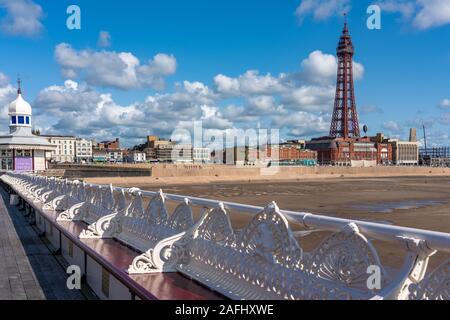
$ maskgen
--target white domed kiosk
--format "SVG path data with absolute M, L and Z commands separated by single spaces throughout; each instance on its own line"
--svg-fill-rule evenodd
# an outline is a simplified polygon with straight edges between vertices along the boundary
M 11 132 L 19 127 L 31 127 L 32 110 L 31 106 L 28 102 L 23 99 L 20 87 L 19 86 L 17 99 L 10 103 L 9 107 L 10 127 Z
M 47 139 L 39 136 L 32 133 L 32 110 L 31 105 L 23 98 L 19 79 L 18 84 L 17 98 L 10 103 L 8 111 L 10 134 L 6 136 L 0 136 L 0 170 L 30 171 L 42 171 L 47 169 L 47 165 L 46 152 L 56 149 Z

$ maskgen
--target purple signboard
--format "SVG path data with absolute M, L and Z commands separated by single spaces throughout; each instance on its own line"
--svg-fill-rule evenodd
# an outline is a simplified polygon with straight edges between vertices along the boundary
M 18 171 L 29 171 L 33 170 L 33 161 L 32 157 L 16 157 L 15 160 L 15 170 Z

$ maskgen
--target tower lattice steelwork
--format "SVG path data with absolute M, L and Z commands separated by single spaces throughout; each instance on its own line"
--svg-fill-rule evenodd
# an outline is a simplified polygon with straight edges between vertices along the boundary
M 353 61 L 354 49 L 347 25 L 347 22 L 345 22 L 342 34 L 337 48 L 338 64 L 336 91 L 333 115 L 329 134 L 331 137 L 354 138 L 359 137 L 360 133 L 354 93 L 353 72 Z

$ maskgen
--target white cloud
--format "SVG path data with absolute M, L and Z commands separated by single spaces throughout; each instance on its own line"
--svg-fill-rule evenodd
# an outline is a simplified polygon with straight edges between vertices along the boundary
M 8 131 L 8 127 L 9 123 L 8 118 L 8 111 L 9 105 L 12 101 L 16 99 L 17 94 L 16 90 L 9 82 L 7 76 L 0 72 L 0 134 L 6 134 Z
M 382 127 L 384 128 L 382 129 L 388 130 L 393 133 L 399 133 L 401 131 L 401 127 L 400 126 L 396 121 L 390 120 L 390 121 L 383 123 Z
M 171 63 L 170 57 L 164 54 L 156 55 L 150 63 L 144 65 L 131 53 L 104 51 L 74 50 L 69 44 L 59 44 L 54 52 L 63 71 L 69 79 L 85 79 L 79 84 L 72 80 L 65 81 L 64 85 L 50 86 L 40 92 L 36 100 L 37 113 L 44 123 L 49 123 L 48 131 L 92 136 L 102 140 L 118 136 L 130 144 L 141 141 L 146 134 L 154 134 L 169 137 L 175 129 L 191 129 L 194 121 L 201 120 L 205 129 L 210 133 L 225 132 L 231 133 L 240 128 L 246 129 L 261 126 L 267 128 L 276 128 L 291 136 L 304 137 L 308 135 L 325 134 L 329 128 L 329 115 L 333 107 L 337 62 L 335 56 L 316 51 L 312 52 L 301 64 L 300 69 L 293 72 L 274 75 L 253 70 L 249 70 L 235 77 L 219 74 L 214 77 L 212 88 L 199 81 L 187 81 L 176 83 L 174 92 L 150 95 L 144 101 L 125 105 L 115 102 L 111 94 L 101 94 L 91 86 L 101 84 L 125 89 L 143 86 L 142 74 L 170 74 L 176 71 L 176 63 Z M 355 63 L 355 78 L 361 78 L 364 70 L 362 65 Z
M 185 81 L 176 84 L 174 91 L 149 95 L 144 100 L 126 104 L 117 102 L 111 94 L 99 92 L 93 86 L 97 85 L 125 89 L 148 87 L 159 87 L 166 77 L 176 71 L 176 61 L 174 57 L 164 54 L 157 54 L 148 62 L 143 64 L 132 53 L 101 50 L 76 50 L 64 43 L 56 46 L 55 55 L 67 79 L 63 84 L 50 86 L 40 91 L 33 104 L 36 123 L 47 133 L 79 135 L 100 140 L 120 137 L 126 146 L 141 143 L 148 133 L 170 138 L 174 129 L 191 129 L 193 121 L 201 120 L 205 129 L 211 133 L 227 132 L 232 133 L 241 128 L 255 128 L 260 125 L 264 128 L 276 128 L 281 130 L 283 136 L 302 138 L 327 134 L 334 100 L 337 63 L 336 57 L 317 50 L 310 53 L 301 63 L 298 70 L 274 75 L 256 70 L 250 70 L 234 77 L 222 74 L 215 76 L 211 87 L 199 81 Z M 10 103 L 16 95 L 6 76 L 0 73 L 0 102 Z M 392 135 L 404 134 L 403 122 L 389 121 L 381 126 Z M 364 67 L 359 63 L 354 63 L 354 77 L 359 80 L 364 74 Z M 448 115 L 443 115 L 436 123 L 443 125 L 448 122 Z M 3 107 L 3 127 L 7 129 L 7 117 Z M 441 108 L 450 104 L 446 98 L 441 104 Z
M 0 87 L 7 86 L 5 85 L 9 84 L 9 80 L 7 76 L 4 74 L 0 72 Z
M 261 96 L 251 97 L 248 100 L 248 105 L 253 108 L 258 114 L 262 114 L 273 111 L 276 106 L 276 101 L 274 97 L 272 96 L 265 95 Z
M 374 114 L 372 113 L 382 114 L 384 110 L 379 107 L 371 105 L 367 105 L 369 106 L 363 106 L 359 108 L 360 112 L 363 114 Z
M 187 81 L 176 92 L 149 96 L 142 102 L 137 102 L 126 105 L 118 104 L 110 93 L 102 94 L 85 84 L 79 84 L 72 80 L 68 80 L 61 86 L 55 85 L 47 87 L 39 93 L 34 104 L 34 111 L 38 118 L 33 122 L 43 126 L 47 133 L 74 134 L 94 138 L 99 140 L 122 136 L 125 143 L 133 144 L 138 142 L 149 133 L 169 137 L 174 129 L 192 126 L 193 121 L 202 120 L 206 128 L 226 129 L 232 126 L 232 122 L 224 117 L 218 107 L 214 105 L 213 95 L 208 87 L 199 82 L 192 83 Z
M 213 78 L 218 92 L 223 93 L 230 95 L 238 95 L 240 94 L 240 90 L 239 81 L 238 79 L 231 78 L 227 76 L 220 74 Z
M 404 20 L 410 21 L 413 26 L 418 29 L 423 30 L 448 24 L 450 23 L 450 1 L 446 0 L 386 0 L 378 2 L 382 9 L 388 12 L 395 12 L 400 13 Z
M 375 3 L 381 7 L 384 12 L 391 12 L 398 13 L 402 16 L 403 20 L 410 22 L 416 28 L 420 30 L 430 29 L 429 28 L 442 26 L 450 23 L 450 1 L 446 0 L 380 0 Z M 345 12 L 349 12 L 351 8 L 351 0 L 301 0 L 301 1 L 295 12 L 301 23 L 306 16 L 312 16 L 315 21 L 323 21 L 334 16 L 342 16 Z
M 333 106 L 333 102 L 335 94 L 335 87 L 330 85 L 326 86 L 312 86 L 306 85 L 298 88 L 295 88 L 285 93 L 282 98 L 283 103 L 290 105 L 292 109 L 300 111 L 319 112 L 319 111 L 326 112 L 331 112 Z
M 319 81 L 320 77 L 315 72 L 324 77 L 334 78 L 328 68 L 321 68 L 312 63 L 303 65 L 302 71 L 274 76 L 269 74 L 261 75 L 256 71 L 250 71 L 234 78 L 226 76 L 215 77 L 213 89 L 198 81 L 185 81 L 176 85 L 174 91 L 169 93 L 159 93 L 148 96 L 142 101 L 126 104 L 118 103 L 110 93 L 101 93 L 86 83 L 67 79 L 63 85 L 55 85 L 47 87 L 38 94 L 33 106 L 35 118 L 34 123 L 41 126 L 42 132 L 58 134 L 72 134 L 101 140 L 120 137 L 126 147 L 141 143 L 147 134 L 154 134 L 164 137 L 170 137 L 175 129 L 192 130 L 193 121 L 202 121 L 205 132 L 211 134 L 236 133 L 238 129 L 258 128 L 280 129 L 281 137 L 302 138 L 325 135 L 328 131 L 335 90 L 334 85 Z M 382 125 L 388 135 L 399 136 L 404 134 L 407 122 L 388 121 Z M 0 101 L 11 102 L 15 96 L 13 86 L 0 86 Z M 438 125 L 445 126 L 448 121 L 448 115 L 444 114 L 439 118 L 432 119 Z M 332 65 L 334 61 L 326 54 L 318 54 L 316 58 L 323 57 Z M 7 128 L 6 110 L 3 116 L 4 128 Z M 302 76 L 306 67 L 308 76 Z M 7 77 L 0 73 L 0 80 Z
M 448 112 L 441 114 L 441 115 L 438 120 L 440 123 L 447 126 L 450 125 L 450 112 Z
M 329 54 L 325 54 L 318 50 L 311 52 L 308 58 L 303 60 L 301 64 L 303 71 L 303 75 L 307 80 L 318 83 L 323 83 L 327 84 L 331 82 L 336 80 L 337 68 L 337 61 L 336 56 Z
M 0 0 L 0 8 L 6 10 L 6 15 L 3 16 L 0 22 L 0 27 L 3 33 L 13 36 L 17 36 L 34 37 L 40 34 L 44 29 L 41 21 L 44 16 L 41 6 L 35 3 L 31 0 Z
M 218 107 L 203 105 L 199 108 L 201 108 L 203 114 L 201 118 L 202 122 L 203 128 L 210 129 L 214 129 L 225 130 L 233 127 L 233 122 L 228 119 L 224 118 Z
M 109 32 L 105 31 L 100 31 L 98 40 L 97 45 L 103 48 L 112 46 L 111 45 L 111 36 Z
M 273 117 L 273 126 L 278 127 L 284 127 L 289 128 L 288 134 L 291 136 L 299 137 L 319 135 L 324 135 L 328 132 L 330 124 L 328 117 L 317 115 L 310 113 L 301 111 L 295 113 L 283 114 L 277 115 Z
M 439 105 L 439 108 L 444 109 L 446 109 L 450 108 L 450 99 L 443 99 Z
M 89 88 L 85 85 L 80 85 L 76 82 L 71 80 L 66 80 L 63 86 L 50 86 L 42 90 L 37 96 L 35 102 L 36 110 L 35 114 L 49 113 L 57 117 L 66 117 L 66 115 L 73 112 L 84 113 L 88 113 L 97 106 L 101 99 L 101 94 Z
M 282 80 L 285 75 L 281 74 L 276 78 L 270 74 L 260 75 L 258 70 L 249 70 L 237 78 L 233 78 L 220 74 L 215 77 L 214 80 L 216 88 L 219 93 L 231 96 L 238 96 L 240 95 L 245 96 L 249 95 L 270 94 L 277 93 L 283 90 Z
M 342 16 L 345 12 L 349 12 L 351 7 L 351 0 L 302 0 L 296 10 L 295 13 L 301 22 L 307 15 L 312 15 L 314 19 L 318 21 L 325 20 L 330 17 L 338 15 Z
M 387 12 L 396 12 L 400 13 L 402 17 L 406 19 L 410 19 L 414 15 L 415 9 L 415 5 L 414 1 L 389 0 L 385 0 L 383 1 L 378 3 L 378 4 L 381 8 L 383 10 Z
M 290 73 L 282 73 L 275 77 L 270 74 L 262 75 L 256 70 L 250 70 L 234 78 L 221 74 L 214 77 L 215 88 L 222 98 L 245 98 L 247 105 L 243 107 L 231 106 L 234 113 L 239 112 L 239 116 L 244 117 L 248 120 L 256 115 L 276 114 L 285 109 L 296 111 L 319 112 L 331 112 L 335 93 L 335 85 L 337 73 L 337 57 L 317 50 L 310 53 L 308 57 L 301 62 L 300 70 Z M 364 73 L 364 68 L 362 64 L 354 62 L 354 80 L 362 79 Z
M 417 3 L 420 8 L 417 14 L 414 19 L 414 25 L 420 29 L 426 29 L 431 27 L 435 27 L 443 25 L 450 23 L 450 1 L 446 0 L 417 0 Z
M 184 81 L 183 83 L 183 87 L 185 91 L 189 94 L 203 97 L 213 99 L 215 94 L 210 90 L 207 86 L 200 82 L 194 82 Z
M 139 88 L 151 88 L 159 90 L 163 89 L 165 84 L 164 79 L 176 72 L 177 64 L 174 56 L 161 53 L 157 54 L 145 64 L 141 64 L 138 58 L 128 52 L 124 52 L 83 50 L 78 51 L 72 48 L 69 44 L 62 43 L 56 46 L 55 51 L 56 60 L 60 66 L 63 76 L 68 79 L 81 78 L 85 80 L 89 85 L 96 85 L 106 87 L 112 87 L 124 90 Z
M 332 84 L 336 82 L 337 70 L 337 57 L 330 54 L 326 54 L 319 50 L 316 50 L 309 54 L 308 58 L 303 60 L 301 64 L 302 70 L 301 76 L 305 81 L 320 84 Z M 361 80 L 364 74 L 364 69 L 363 65 L 357 62 L 353 62 L 353 66 L 354 80 Z
M 433 130 L 427 132 L 427 139 L 428 147 L 437 147 L 448 146 L 450 140 L 450 136 L 449 133 L 441 130 Z M 423 137 L 420 141 L 422 146 L 424 145 L 424 140 Z M 450 120 L 449 122 L 446 124 L 450 124 Z

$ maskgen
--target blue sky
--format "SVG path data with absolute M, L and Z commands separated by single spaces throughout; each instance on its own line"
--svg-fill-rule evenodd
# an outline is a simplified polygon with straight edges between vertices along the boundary
M 356 50 L 355 59 L 357 65 L 356 98 L 361 123 L 368 124 L 370 133 L 383 132 L 389 136 L 407 138 L 408 127 L 426 124 L 432 144 L 448 144 L 450 132 L 450 0 L 393 0 L 377 1 L 325 0 L 243 1 L 232 0 L 162 1 L 86 1 L 0 0 L 0 74 L 0 103 L 5 106 L 14 95 L 15 78 L 19 73 L 23 79 L 26 98 L 34 106 L 35 124 L 47 133 L 74 134 L 101 140 L 120 136 L 127 146 L 141 141 L 146 134 L 154 133 L 169 137 L 174 129 L 190 129 L 193 120 L 202 120 L 206 131 L 217 132 L 260 127 L 280 129 L 283 138 L 305 138 L 327 133 L 334 94 L 335 71 L 333 67 L 336 45 L 343 25 L 342 11 L 349 12 L 349 26 Z M 382 8 L 382 30 L 368 30 L 366 7 L 377 2 Z M 81 7 L 81 30 L 68 30 L 66 26 L 66 9 L 71 3 Z M 99 36 L 103 30 L 109 41 L 100 44 Z M 6 129 L 6 111 L 3 107 L 1 126 Z

